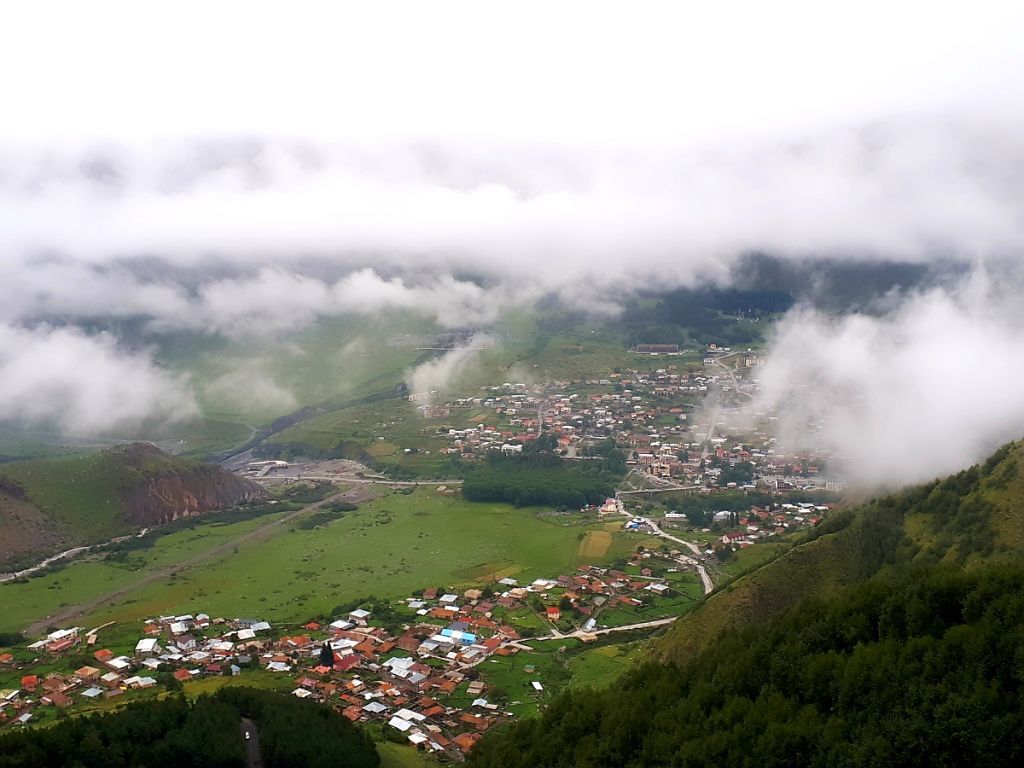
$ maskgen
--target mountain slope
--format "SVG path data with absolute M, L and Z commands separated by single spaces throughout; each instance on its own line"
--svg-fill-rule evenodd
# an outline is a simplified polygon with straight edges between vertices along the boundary
M 1024 630 L 1024 569 L 1001 566 L 969 572 L 947 565 L 913 567 L 894 580 L 870 580 L 825 599 L 808 600 L 774 619 L 721 635 L 714 645 L 683 666 L 650 663 L 632 671 L 611 688 L 600 691 L 572 691 L 558 698 L 542 717 L 485 737 L 473 751 L 470 765 L 522 768 L 685 766 L 883 766 L 964 765 L 1013 766 L 1024 760 L 1024 744 L 1014 736 L 1024 724 L 1024 669 L 1021 665 Z
M 948 478 L 871 501 L 860 509 L 835 516 L 790 551 L 714 595 L 655 642 L 653 659 L 602 691 L 568 692 L 557 698 L 542 717 L 487 734 L 474 751 L 471 764 L 485 766 L 581 766 L 804 765 L 808 766 L 1018 764 L 1024 758 L 1013 736 L 1024 723 L 1024 487 L 1021 446 L 1009 444 L 985 463 Z
M 950 563 L 970 568 L 986 563 L 1024 563 L 1024 476 L 1021 472 L 1022 445 L 1012 443 L 1000 449 L 988 461 L 940 481 L 936 481 L 871 501 L 855 512 L 844 512 L 828 519 L 802 543 L 712 595 L 700 609 L 680 619 L 655 646 L 658 657 L 682 661 L 707 647 L 722 630 L 771 617 L 810 596 L 826 596 L 842 588 L 862 581 L 898 563 Z
M 150 444 L 134 443 L 91 454 L 14 462 L 0 466 L 0 566 L 8 566 L 68 547 L 108 539 L 139 528 L 160 525 L 182 517 L 198 515 L 266 495 L 260 486 L 215 466 L 168 455 Z

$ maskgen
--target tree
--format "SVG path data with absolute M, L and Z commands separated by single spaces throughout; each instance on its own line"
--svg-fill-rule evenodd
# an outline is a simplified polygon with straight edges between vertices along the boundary
M 492 686 L 488 692 L 489 698 L 493 701 L 499 701 L 503 702 L 508 700 L 509 696 L 507 689 L 500 686 Z
M 167 671 L 164 671 L 157 674 L 156 678 L 158 682 L 164 686 L 168 691 L 177 692 L 182 690 L 182 683 L 171 673 Z
M 320 650 L 320 665 L 326 667 L 334 667 L 334 653 L 329 643 L 325 642 Z
M 731 547 L 726 545 L 715 548 L 715 554 L 719 561 L 723 563 L 727 562 L 732 559 L 734 553 Z

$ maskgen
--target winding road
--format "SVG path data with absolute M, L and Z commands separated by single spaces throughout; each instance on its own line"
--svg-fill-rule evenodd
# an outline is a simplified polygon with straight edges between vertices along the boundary
M 666 533 L 651 519 L 645 518 L 647 524 L 651 529 L 652 533 L 656 536 L 667 539 L 680 544 L 686 547 L 690 550 L 699 558 L 701 554 L 700 548 L 690 542 Z M 704 565 L 697 559 L 689 557 L 681 554 L 678 559 L 696 568 L 702 580 L 705 595 L 709 594 L 714 590 L 714 585 Z

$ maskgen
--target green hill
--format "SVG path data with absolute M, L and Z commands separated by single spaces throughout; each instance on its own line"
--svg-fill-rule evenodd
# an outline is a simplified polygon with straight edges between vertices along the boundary
M 474 753 L 472 764 L 503 766 L 864 765 L 1014 765 L 1022 759 L 1012 735 L 1024 722 L 1024 674 L 1019 651 L 1024 645 L 1024 548 L 1021 535 L 1024 513 L 1021 445 L 1008 445 L 984 463 L 954 476 L 871 501 L 859 509 L 835 515 L 785 554 L 716 592 L 654 643 L 652 660 L 604 691 L 569 692 L 556 700 L 543 716 L 487 735 Z
M 659 656 L 680 661 L 707 647 L 722 630 L 768 618 L 810 596 L 827 596 L 846 586 L 861 582 L 887 567 L 911 563 L 927 564 L 948 563 L 970 568 L 993 563 L 1024 563 L 1024 477 L 1020 471 L 1024 446 L 1010 443 L 982 464 L 946 478 L 873 500 L 857 510 L 844 512 L 828 519 L 805 540 L 775 560 L 732 583 L 709 598 L 700 610 L 681 619 L 655 646 Z
M 10 567 L 65 548 L 106 540 L 145 527 L 153 527 L 181 517 L 201 514 L 265 495 L 261 487 L 216 466 L 168 455 L 150 444 L 135 443 L 93 453 L 11 462 L 0 465 L 0 566 Z

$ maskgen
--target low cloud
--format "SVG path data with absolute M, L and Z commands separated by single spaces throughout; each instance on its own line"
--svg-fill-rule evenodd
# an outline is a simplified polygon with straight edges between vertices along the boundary
M 42 317 L 140 316 L 159 328 L 193 328 L 215 333 L 285 333 L 332 314 L 412 310 L 448 327 L 487 322 L 504 309 L 552 293 L 579 307 L 613 307 L 625 292 L 727 279 L 740 257 L 763 251 L 788 259 L 887 260 L 926 263 L 938 260 L 1013 259 L 1024 248 L 1023 193 L 1013 169 L 1024 156 L 1019 120 L 986 112 L 970 118 L 935 115 L 904 117 L 815 131 L 786 141 L 745 139 L 681 146 L 632 147 L 398 140 L 373 144 L 270 138 L 160 141 L 60 147 L 0 142 L 0 256 L 6 275 L 0 290 L 0 318 L 13 322 Z
M 201 285 L 188 313 L 158 319 L 154 327 L 167 328 L 185 327 L 235 336 L 285 333 L 306 327 L 321 317 L 351 314 L 370 316 L 391 311 L 410 311 L 428 316 L 444 327 L 458 327 L 492 322 L 507 308 L 529 298 L 522 294 L 514 296 L 502 286 L 487 288 L 447 275 L 427 277 L 414 284 L 401 277 L 385 278 L 370 268 L 359 269 L 333 281 L 299 274 L 279 268 L 265 267 L 255 275 L 221 279 Z
M 226 405 L 245 413 L 286 413 L 295 409 L 298 405 L 298 400 L 292 392 L 278 384 L 273 378 L 252 364 L 242 363 L 239 367 L 220 376 L 205 388 L 203 393 L 206 399 L 221 405 Z
M 421 397 L 421 402 L 429 403 L 433 402 L 435 394 L 442 394 L 457 386 L 461 378 L 466 375 L 482 350 L 492 348 L 498 343 L 494 336 L 484 333 L 476 333 L 465 343 L 453 348 L 437 358 L 428 361 L 412 369 L 406 376 L 406 382 L 411 394 Z
M 984 109 L 971 116 L 915 115 L 814 130 L 783 140 L 767 137 L 644 146 L 390 139 L 382 142 L 265 138 L 50 145 L 0 141 L 0 266 L 0 323 L 4 333 L 0 418 L 55 423 L 67 430 L 108 432 L 196 413 L 189 384 L 156 367 L 149 355 L 127 351 L 109 337 L 81 332 L 92 320 L 128 319 L 150 334 L 181 330 L 235 337 L 284 337 L 327 317 L 409 311 L 448 328 L 485 326 L 507 311 L 551 295 L 593 313 L 613 313 L 636 292 L 730 280 L 746 254 L 767 253 L 793 264 L 885 260 L 907 264 L 1013 264 L 1024 249 L 1024 191 L 1017 172 L 1024 158 L 1024 136 L 1017 116 Z M 954 469 L 1024 430 L 1012 393 L 1024 329 L 1001 298 L 998 311 L 966 289 L 920 294 L 881 315 L 834 319 L 804 308 L 788 316 L 778 329 L 764 374 L 765 403 L 780 408 L 785 433 L 815 439 L 837 453 L 850 475 L 898 483 Z M 408 373 L 413 392 L 444 391 L 470 370 L 481 337 Z M 278 411 L 296 406 L 294 395 L 266 376 L 245 377 L 246 367 L 213 383 L 212 398 L 236 395 Z M 1006 284 L 1024 286 L 1017 273 Z
M 1024 371 L 1024 319 L 1012 284 L 993 280 L 983 272 L 956 288 L 915 294 L 881 317 L 859 314 L 835 318 L 807 308 L 795 309 L 778 324 L 771 341 L 766 362 L 759 375 L 762 391 L 754 410 L 776 410 L 779 416 L 779 437 L 790 445 L 823 448 L 834 453 L 834 464 L 854 482 L 893 485 L 926 480 L 977 463 L 1001 443 L 1024 436 L 1024 401 L 1019 392 Z
M 132 436 L 145 426 L 155 428 L 197 416 L 198 408 L 185 379 L 161 370 L 147 353 L 126 351 L 108 334 L 88 335 L 78 329 L 42 327 L 29 330 L 0 324 L 0 419 L 23 425 L 53 427 L 70 434 Z

